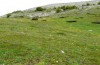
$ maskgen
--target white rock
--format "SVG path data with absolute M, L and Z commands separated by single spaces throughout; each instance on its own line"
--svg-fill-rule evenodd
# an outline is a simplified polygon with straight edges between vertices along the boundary
M 92 31 L 94 30 L 87 30 L 91 32 Z
M 56 61 L 57 63 L 59 62 L 57 61 Z
M 65 53 L 62 49 L 61 52 L 61 53 Z

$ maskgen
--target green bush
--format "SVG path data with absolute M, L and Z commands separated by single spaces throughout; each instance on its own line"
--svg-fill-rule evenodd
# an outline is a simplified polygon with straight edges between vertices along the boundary
M 24 18 L 26 16 L 22 15 L 18 15 L 20 16 L 14 16 L 14 18 Z
M 24 13 L 20 10 L 12 12 L 13 13 Z
M 100 5 L 100 2 L 98 2 L 98 5 Z
M 79 7 L 75 6 L 72 6 L 72 9 L 77 9 Z
M 75 6 L 66 6 L 66 9 L 77 9 L 77 7 Z
M 90 6 L 89 2 L 88 4 L 87 2 L 86 6 Z
M 61 8 L 58 7 L 56 10 L 56 14 L 57 13 L 61 12 Z
M 36 10 L 37 11 L 42 11 L 47 9 L 41 7 L 37 7 Z
M 61 9 L 63 9 L 65 11 L 66 10 L 66 6 L 62 6 Z
M 31 20 L 38 20 L 38 16 L 35 16 L 34 18 L 33 16 Z
M 85 5 L 83 3 L 82 8 L 83 10 L 85 6 Z
M 93 5 L 95 5 L 94 3 Z
M 77 9 L 79 7 L 75 6 L 62 6 L 57 8 L 56 9 L 56 13 L 58 13 L 62 11 L 63 9 L 63 11 L 73 9 Z
M 63 11 L 71 9 L 77 9 L 77 7 L 75 6 L 62 6 L 61 8 Z
M 56 9 L 56 7 L 52 8 L 55 9 Z
M 10 13 L 5 16 L 8 18 L 12 15 Z

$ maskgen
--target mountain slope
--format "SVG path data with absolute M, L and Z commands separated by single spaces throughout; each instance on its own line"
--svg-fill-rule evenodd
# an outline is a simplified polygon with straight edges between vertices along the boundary
M 10 17 L 28 17 L 28 18 L 31 18 L 36 16 L 38 16 L 38 17 L 51 16 L 52 15 L 58 14 L 56 13 L 56 9 L 55 8 L 58 8 L 62 6 L 72 6 L 75 5 L 76 7 L 78 7 L 79 10 L 82 9 L 82 5 L 87 5 L 88 2 L 90 4 L 90 6 L 87 6 L 84 8 L 83 11 L 84 9 L 89 9 L 93 7 L 97 7 L 98 5 L 97 4 L 100 0 L 96 0 L 96 1 L 86 1 L 86 2 L 73 2 L 73 3 L 57 3 L 57 4 L 50 4 L 50 5 L 41 6 L 43 8 L 47 9 L 45 11 L 35 11 L 36 10 L 36 8 L 31 8 L 31 9 L 28 9 L 23 11 L 15 11 L 16 12 L 10 13 L 11 16 Z M 59 13 L 70 11 L 68 9 L 67 11 L 63 11 Z M 70 10 L 71 11 L 71 10 Z
M 85 6 L 83 9 L 76 9 L 68 10 L 57 13 L 52 14 L 47 17 L 41 17 L 37 19 L 33 20 L 32 20 L 28 18 L 23 18 L 20 16 L 18 17 L 20 18 L 16 18 L 17 15 L 21 15 L 25 14 L 28 15 L 26 16 L 34 14 L 32 15 L 34 16 L 36 12 L 36 14 L 41 13 L 46 13 L 52 11 L 56 11 L 53 9 L 48 10 L 50 11 L 45 11 L 37 12 L 33 10 L 27 11 L 20 11 L 14 12 L 11 14 L 16 16 L 14 17 L 4 18 L 0 18 L 0 65 L 100 65 L 100 5 L 93 5 L 89 6 Z
M 68 12 L 64 12 L 58 13 L 52 16 L 46 17 L 42 17 L 37 20 L 32 20 L 25 18 L 0 18 L 0 64 L 3 65 L 99 65 L 100 63 L 100 8 L 99 6 L 94 8 L 81 10 L 72 10 Z M 94 23 L 92 22 L 98 22 L 98 24 Z

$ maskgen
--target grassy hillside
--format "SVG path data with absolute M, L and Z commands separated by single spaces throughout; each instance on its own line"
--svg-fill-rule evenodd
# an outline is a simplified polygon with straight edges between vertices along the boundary
M 100 7 L 96 7 L 98 8 L 87 9 L 89 10 L 83 10 L 71 11 L 68 13 L 57 14 L 53 16 L 39 18 L 39 20 L 32 20 L 24 18 L 0 18 L 0 64 L 3 65 L 3 64 L 6 65 L 100 65 L 100 24 L 94 24 L 91 22 L 99 21 L 100 23 Z M 72 21 L 72 20 L 77 22 L 69 22 L 67 21 Z

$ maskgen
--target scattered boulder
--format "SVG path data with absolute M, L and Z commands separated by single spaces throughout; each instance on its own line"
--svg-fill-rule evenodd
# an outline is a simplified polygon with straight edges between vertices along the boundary
M 96 22 L 91 22 L 94 24 L 100 24 L 100 21 L 94 21 Z
M 74 22 L 78 22 L 75 20 L 70 20 L 66 22 L 71 22 L 69 23 Z

